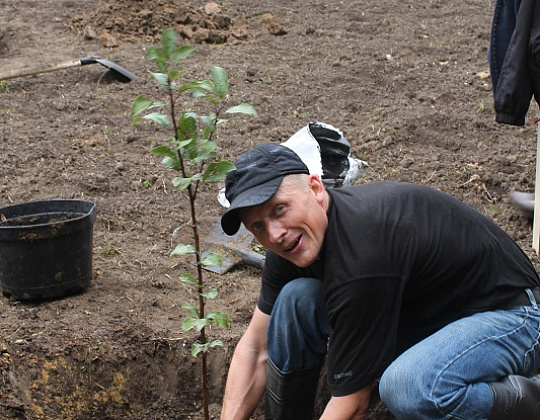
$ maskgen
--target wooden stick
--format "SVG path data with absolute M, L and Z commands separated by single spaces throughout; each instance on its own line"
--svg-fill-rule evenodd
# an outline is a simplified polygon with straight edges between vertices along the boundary
M 65 69 L 74 67 L 81 66 L 81 60 L 76 60 L 74 61 L 70 61 L 58 63 L 51 65 L 47 65 L 43 66 L 20 69 L 11 70 L 6 72 L 0 73 L 0 81 L 15 78 L 33 75 Z

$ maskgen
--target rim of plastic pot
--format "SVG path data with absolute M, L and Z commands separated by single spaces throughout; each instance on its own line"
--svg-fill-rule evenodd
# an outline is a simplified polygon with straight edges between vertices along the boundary
M 27 238 L 33 240 L 50 237 L 52 232 L 56 236 L 72 233 L 81 222 L 93 224 L 96 218 L 96 206 L 94 202 L 86 200 L 72 199 L 50 199 L 46 200 L 36 200 L 0 208 L 0 240 L 8 241 L 11 240 L 19 240 L 25 236 L 25 232 L 31 232 L 33 233 Z M 56 221 L 41 221 L 38 216 L 44 216 L 49 214 L 68 214 L 70 217 L 65 217 Z M 13 220 L 20 218 L 28 218 L 35 215 L 39 221 L 32 223 L 13 223 Z

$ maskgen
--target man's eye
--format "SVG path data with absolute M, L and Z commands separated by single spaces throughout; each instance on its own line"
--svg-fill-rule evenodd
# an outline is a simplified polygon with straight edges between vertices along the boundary
M 258 232 L 262 230 L 263 226 L 264 225 L 260 222 L 257 222 L 253 224 L 252 223 L 252 227 L 253 231 Z
M 285 206 L 284 205 L 280 205 L 276 207 L 276 213 L 280 213 L 284 211 L 285 210 Z

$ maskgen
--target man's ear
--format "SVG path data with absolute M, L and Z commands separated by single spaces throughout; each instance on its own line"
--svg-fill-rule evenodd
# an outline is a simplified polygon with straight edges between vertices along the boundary
M 308 180 L 308 184 L 315 194 L 316 198 L 320 203 L 324 198 L 326 191 L 324 185 L 322 181 L 317 175 L 311 174 L 310 173 Z

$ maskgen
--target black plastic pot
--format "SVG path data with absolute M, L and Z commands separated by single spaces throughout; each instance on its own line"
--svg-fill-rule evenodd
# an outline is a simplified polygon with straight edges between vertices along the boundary
M 96 218 L 95 203 L 78 200 L 46 200 L 37 201 L 0 208 L 0 286 L 2 293 L 20 300 L 39 300 L 57 298 L 83 291 L 89 286 L 92 275 L 92 252 L 93 224 Z

